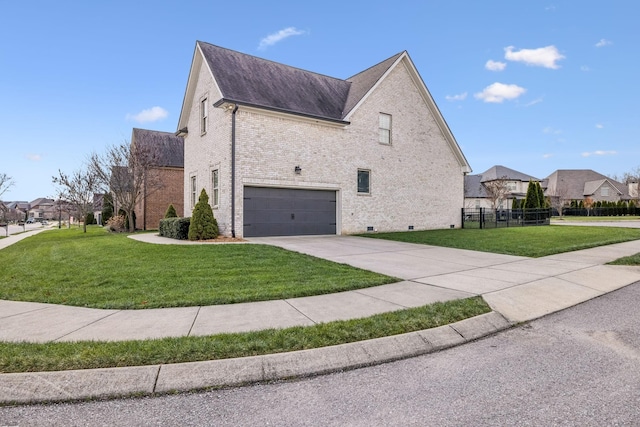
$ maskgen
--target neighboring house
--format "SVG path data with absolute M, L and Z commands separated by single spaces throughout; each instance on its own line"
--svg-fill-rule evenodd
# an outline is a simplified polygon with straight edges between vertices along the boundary
M 55 205 L 55 201 L 53 199 L 43 198 L 38 198 L 31 202 L 28 212 L 29 212 L 28 217 L 38 221 L 49 220 L 57 217 L 57 209 Z
M 240 237 L 277 235 L 340 234 L 459 227 L 464 194 L 464 175 L 472 170 L 406 50 L 345 80 L 314 73 L 197 41 L 176 135 L 184 136 L 184 215 L 190 215 L 202 189 L 206 189 L 222 234 Z
M 592 170 L 586 169 L 584 170 L 558 170 L 554 172 L 543 181 L 542 185 L 545 190 L 545 195 L 557 200 L 561 206 L 567 206 L 572 200 L 581 201 L 590 199 L 594 202 L 601 201 L 614 202 L 631 199 L 626 185 Z
M 142 193 L 135 208 L 136 218 L 136 226 L 145 230 L 152 229 L 158 229 L 160 221 L 163 217 L 169 205 L 172 203 L 179 217 L 183 215 L 184 185 L 184 139 L 171 133 L 134 128 L 132 132 L 131 144 L 147 145 L 158 150 L 156 157 L 156 165 L 148 171 L 146 179 L 150 184 L 142 186 Z
M 465 176 L 465 208 L 472 208 L 505 209 L 511 209 L 513 199 L 523 199 L 525 198 L 528 187 L 530 181 L 539 182 L 539 179 L 503 166 L 497 165 L 480 174 L 471 175 Z

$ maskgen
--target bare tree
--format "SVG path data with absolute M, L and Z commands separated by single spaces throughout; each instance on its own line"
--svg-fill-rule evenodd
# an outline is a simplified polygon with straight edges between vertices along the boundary
M 124 211 L 128 219 L 130 232 L 135 231 L 134 214 L 136 206 L 145 197 L 162 188 L 162 181 L 158 179 L 157 174 L 149 173 L 159 162 L 160 151 L 158 147 L 147 144 L 131 144 L 126 141 L 118 145 L 111 146 L 102 154 L 92 153 L 89 162 L 90 168 L 96 175 L 100 181 L 102 190 L 112 194 L 116 215 L 118 210 Z
M 59 199 L 63 199 L 74 208 L 83 221 L 83 230 L 86 234 L 86 220 L 87 214 L 93 212 L 93 202 L 94 194 L 99 187 L 98 177 L 90 170 L 77 170 L 72 175 L 68 175 L 59 170 L 59 175 L 52 178 L 54 184 L 59 185 L 58 192 Z
M 497 209 L 501 201 L 505 200 L 507 195 L 509 194 L 507 183 L 508 180 L 506 176 L 503 176 L 494 180 L 483 183 L 493 210 Z
M 8 210 L 7 206 L 6 206 L 2 200 L 2 196 L 10 187 L 14 185 L 14 181 L 10 176 L 5 173 L 0 173 L 0 212 L 2 215 L 3 221 L 6 221 L 6 214 Z
M 552 193 L 548 193 L 549 200 L 551 207 L 555 209 L 560 217 L 564 216 L 563 215 L 563 208 L 569 206 L 571 201 L 567 187 L 555 187 Z

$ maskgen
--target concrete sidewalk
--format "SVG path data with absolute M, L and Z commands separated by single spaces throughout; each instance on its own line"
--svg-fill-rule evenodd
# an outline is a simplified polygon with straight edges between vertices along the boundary
M 106 341 L 201 335 L 309 325 L 335 320 L 365 317 L 378 313 L 481 294 L 492 308 L 493 313 L 436 329 L 336 347 L 248 358 L 170 365 L 78 371 L 0 375 L 0 402 L 58 400 L 138 393 L 152 393 L 229 385 L 315 374 L 373 364 L 438 350 L 499 331 L 515 323 L 527 321 L 577 304 L 640 280 L 640 267 L 609 266 L 604 264 L 620 257 L 640 253 L 640 240 L 535 259 L 347 236 L 301 236 L 293 237 L 249 239 L 252 244 L 269 244 L 397 277 L 402 280 L 393 284 L 330 295 L 220 306 L 141 310 L 103 310 L 34 303 L 0 301 L 0 340 L 39 342 L 90 340 Z M 131 237 L 150 243 L 172 243 L 154 234 L 139 234 Z

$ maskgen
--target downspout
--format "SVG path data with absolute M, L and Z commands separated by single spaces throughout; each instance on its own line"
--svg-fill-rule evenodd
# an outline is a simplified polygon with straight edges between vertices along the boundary
M 236 237 L 235 228 L 235 190 L 236 186 L 235 181 L 235 139 L 236 117 L 236 113 L 238 109 L 238 105 L 235 103 L 232 113 L 231 145 L 231 229 L 232 237 L 235 238 Z

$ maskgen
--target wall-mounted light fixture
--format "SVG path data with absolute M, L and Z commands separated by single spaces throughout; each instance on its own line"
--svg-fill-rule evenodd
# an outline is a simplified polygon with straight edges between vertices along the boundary
M 302 169 L 301 168 L 300 166 L 295 166 L 294 171 L 296 174 L 300 174 Z

